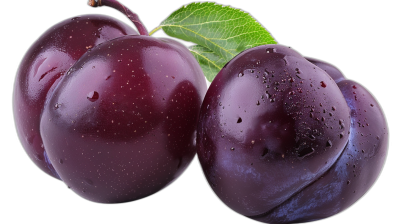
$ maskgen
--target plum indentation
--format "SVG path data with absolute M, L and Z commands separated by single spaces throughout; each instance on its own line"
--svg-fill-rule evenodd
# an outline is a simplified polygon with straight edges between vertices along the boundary
M 41 78 L 40 76 L 39 81 L 41 81 L 46 75 L 50 73 L 56 69 L 58 68 L 56 67 L 51 68 L 49 71 L 48 71 L 41 75 Z
M 241 123 L 242 122 L 242 118 L 240 116 L 237 121 L 237 123 Z

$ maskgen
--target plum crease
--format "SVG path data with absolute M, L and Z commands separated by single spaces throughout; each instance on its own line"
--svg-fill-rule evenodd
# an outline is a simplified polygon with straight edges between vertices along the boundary
M 311 183 L 306 184 L 297 191 L 292 194 L 286 199 L 274 207 L 267 211 L 258 215 L 246 216 L 247 217 L 253 219 L 257 219 L 265 217 L 274 212 L 274 210 L 278 208 L 286 202 L 290 200 L 300 193 L 305 189 L 311 186 L 332 169 L 336 164 L 342 156 L 347 146 L 348 146 L 349 140 L 347 140 L 346 144 L 339 155 L 336 159 L 334 163 L 320 175 L 319 176 L 314 179 L 316 180 L 309 182 Z

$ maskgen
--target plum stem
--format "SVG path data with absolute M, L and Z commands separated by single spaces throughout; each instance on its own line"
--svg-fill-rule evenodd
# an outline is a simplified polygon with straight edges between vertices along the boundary
M 94 7 L 107 6 L 115 9 L 125 14 L 134 24 L 138 30 L 138 32 L 142 35 L 149 36 L 147 29 L 145 27 L 140 20 L 138 16 L 116 0 L 88 0 L 88 5 Z

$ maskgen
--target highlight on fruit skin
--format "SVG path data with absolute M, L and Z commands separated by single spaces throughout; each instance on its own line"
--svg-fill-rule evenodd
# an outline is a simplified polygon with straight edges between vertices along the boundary
M 126 14 L 136 26 L 139 33 L 125 24 L 111 17 L 99 15 L 84 15 L 65 20 L 46 31 L 29 49 L 21 63 L 15 81 L 13 100 L 14 115 L 17 132 L 23 147 L 31 158 L 43 171 L 63 181 L 73 191 L 84 198 L 95 202 L 106 203 L 118 203 L 137 200 L 155 193 L 167 186 L 179 177 L 193 159 L 195 154 L 195 133 L 199 111 L 207 86 L 203 73 L 195 58 L 185 46 L 176 41 L 165 38 L 149 37 L 146 29 L 135 14 L 115 0 L 103 0 L 98 6 L 105 5 L 116 8 Z
M 383 112 L 378 103 L 366 89 L 355 81 L 345 79 L 339 70 L 325 62 L 308 58 L 313 64 L 292 49 L 279 45 L 264 45 L 247 50 L 233 58 L 220 72 L 211 84 L 202 104 L 197 132 L 197 149 L 198 157 L 208 182 L 219 198 L 233 210 L 247 217 L 266 223 L 282 223 L 307 222 L 322 219 L 338 213 L 349 207 L 367 192 L 381 172 L 387 154 L 388 140 L 388 128 Z M 326 71 L 335 73 L 330 76 Z M 322 69 L 315 65 L 321 65 Z
M 46 173 L 56 178 L 60 179 L 51 161 L 48 157 L 39 129 L 40 123 L 40 119 L 45 103 L 51 96 L 58 83 L 66 76 L 69 69 L 82 55 L 96 46 L 102 43 L 121 36 L 128 35 L 139 35 L 136 31 L 124 23 L 108 16 L 102 15 L 84 15 L 76 17 L 72 17 L 58 23 L 51 27 L 38 38 L 28 50 L 21 61 L 15 78 L 13 94 L 13 111 L 15 124 L 18 136 L 23 147 L 30 158 L 38 167 Z M 81 32 L 73 32 L 73 30 L 78 30 Z

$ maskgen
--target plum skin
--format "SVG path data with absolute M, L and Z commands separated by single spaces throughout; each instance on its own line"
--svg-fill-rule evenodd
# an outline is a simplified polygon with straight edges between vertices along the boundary
M 40 119 L 43 109 L 45 103 L 51 95 L 57 85 L 71 66 L 86 52 L 91 48 L 103 42 L 125 35 L 138 35 L 136 31 L 127 25 L 109 16 L 97 15 L 84 15 L 67 19 L 57 24 L 50 28 L 37 39 L 29 49 L 22 60 L 18 69 L 14 84 L 13 101 L 13 111 L 15 124 L 18 136 L 23 147 L 30 158 L 38 167 L 46 173 L 54 177 L 59 179 L 58 175 L 50 161 L 45 150 L 39 129 Z
M 120 203 L 139 199 L 157 192 L 175 180 L 185 169 L 192 160 L 196 152 L 195 145 L 195 133 L 200 106 L 207 87 L 200 67 L 187 49 L 176 41 L 145 36 L 134 36 L 130 35 L 111 40 L 95 47 L 81 57 L 64 78 L 45 107 L 40 124 L 40 128 L 46 150 L 55 168 L 63 181 L 76 193 L 89 200 L 104 203 Z
M 279 223 L 306 222 L 325 218 L 344 210 L 360 198 L 371 186 L 381 171 L 387 152 L 387 125 L 382 111 L 373 96 L 362 86 L 352 81 L 346 80 L 339 70 L 327 63 L 314 59 L 307 58 L 312 64 L 295 51 L 279 45 L 266 45 L 244 51 L 229 62 L 216 77 L 208 90 L 201 109 L 197 137 L 197 148 L 198 156 L 207 180 L 216 194 L 224 203 L 237 212 L 248 217 L 262 222 Z M 321 126 L 332 127 L 333 132 L 326 132 L 321 135 L 313 135 L 307 145 L 314 141 L 329 138 L 326 146 L 299 154 L 298 145 L 290 145 L 290 140 L 303 138 L 298 133 L 307 134 L 304 130 L 293 128 L 293 121 L 284 116 L 290 108 L 278 110 L 271 109 L 276 103 L 304 93 L 314 89 L 317 94 L 308 96 L 314 98 L 315 104 L 306 101 L 305 106 L 311 106 L 307 112 L 301 108 L 294 109 L 300 115 L 291 117 L 308 122 L 314 119 Z M 270 91 L 261 96 L 266 87 L 288 88 L 285 93 L 280 95 L 275 91 Z M 324 93 L 319 90 L 327 90 L 326 94 L 336 105 L 321 103 L 322 107 L 318 106 Z M 302 93 L 298 92 L 299 86 L 293 86 L 299 79 L 303 81 Z M 283 130 L 294 130 L 295 134 L 286 134 Z M 306 73 L 312 73 L 308 79 L 302 79 Z M 328 120 L 328 113 L 332 113 L 334 119 Z M 312 175 L 302 171 L 313 169 Z M 295 171 L 288 164 L 297 164 Z M 297 179 L 305 179 L 305 181 L 295 184 Z M 275 127 L 270 125 L 277 121 L 280 124 Z M 286 108 L 282 102 L 277 108 Z M 304 96 L 296 99 L 304 102 Z M 327 161 L 326 166 L 318 164 Z M 330 154 L 325 153 L 330 151 L 335 151 Z
M 195 155 L 195 133 L 200 105 L 207 89 L 207 85 L 201 68 L 186 47 L 175 41 L 162 38 L 158 39 L 146 36 L 139 36 L 135 30 L 111 17 L 99 15 L 86 15 L 68 19 L 50 28 L 33 44 L 24 57 L 18 70 L 14 85 L 13 102 L 14 118 L 18 135 L 25 150 L 34 163 L 46 173 L 65 182 L 76 193 L 89 200 L 104 203 L 120 203 L 139 199 L 155 193 L 171 183 L 184 171 Z

